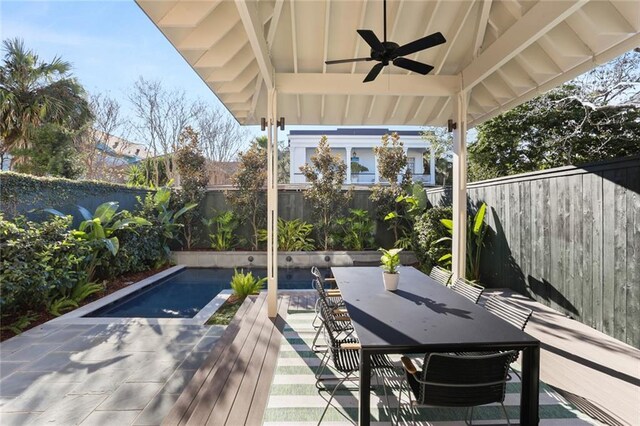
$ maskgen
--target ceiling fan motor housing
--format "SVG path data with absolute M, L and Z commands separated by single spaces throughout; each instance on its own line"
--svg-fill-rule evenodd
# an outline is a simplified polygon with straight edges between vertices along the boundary
M 384 51 L 379 51 L 372 49 L 371 52 L 371 58 L 374 60 L 379 61 L 386 65 L 398 56 L 395 52 L 399 45 L 396 43 L 389 41 L 380 43 L 384 46 Z

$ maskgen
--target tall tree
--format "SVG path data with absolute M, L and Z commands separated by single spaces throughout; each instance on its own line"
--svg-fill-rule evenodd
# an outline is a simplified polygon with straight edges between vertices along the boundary
M 435 182 L 444 185 L 452 182 L 452 163 L 453 141 L 453 135 L 444 128 L 432 128 L 434 129 L 424 130 L 421 134 L 421 138 L 429 144 L 429 151 L 425 152 L 423 157 L 426 171 L 428 166 L 432 152 L 435 159 L 435 167 L 436 171 Z
M 177 148 L 179 136 L 186 127 L 193 124 L 195 120 L 204 110 L 204 105 L 200 102 L 193 102 L 188 99 L 184 91 L 176 90 L 169 90 L 163 87 L 160 81 L 150 81 L 140 77 L 129 94 L 128 98 L 132 105 L 135 116 L 134 129 L 139 141 L 147 144 L 153 156 L 158 158 L 162 163 L 167 174 L 170 179 L 175 178 L 172 161 L 173 154 Z M 154 175 L 157 179 L 161 175 L 159 161 L 153 162 L 156 169 Z M 161 186 L 163 182 L 155 181 L 154 186 Z
M 247 130 L 239 125 L 237 121 L 225 110 L 219 108 L 207 107 L 200 113 L 196 119 L 196 128 L 199 134 L 199 142 L 202 152 L 206 158 L 214 162 L 228 162 L 235 158 L 241 147 L 245 145 L 249 139 Z
M 29 133 L 43 123 L 57 124 L 72 130 L 80 129 L 91 117 L 87 101 L 83 97 L 84 89 L 70 73 L 71 65 L 57 56 L 50 62 L 42 61 L 34 51 L 26 48 L 22 40 L 16 38 L 3 41 L 4 58 L 0 70 L 0 137 L 2 141 L 0 148 L 0 160 L 15 148 L 27 150 L 33 146 Z
M 312 203 L 316 223 L 315 227 L 321 244 L 324 250 L 328 250 L 332 244 L 331 237 L 337 224 L 337 220 L 343 212 L 351 196 L 351 191 L 345 192 L 341 189 L 346 176 L 347 166 L 340 157 L 331 153 L 331 149 L 326 136 L 322 136 L 315 153 L 311 158 L 311 163 L 303 165 L 300 169 L 309 184 L 304 191 L 304 197 Z
M 593 70 L 583 76 L 500 115 L 478 126 L 478 140 L 469 146 L 469 176 L 473 181 L 567 165 L 577 164 L 637 154 L 640 150 L 640 53 L 630 52 L 604 66 Z

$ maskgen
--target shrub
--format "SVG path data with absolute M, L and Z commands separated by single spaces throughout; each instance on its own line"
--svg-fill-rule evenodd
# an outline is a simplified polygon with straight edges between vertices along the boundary
M 348 250 L 362 250 L 373 247 L 375 240 L 375 225 L 366 210 L 360 209 L 350 209 L 348 217 L 339 218 L 336 222 L 340 228 L 332 236 L 336 244 L 340 245 Z
M 309 238 L 314 226 L 299 219 L 295 219 L 287 221 L 280 218 L 278 218 L 278 250 L 285 251 L 311 251 L 315 247 L 313 238 Z M 263 242 L 267 240 L 267 230 L 262 228 L 259 232 L 259 240 Z
M 242 269 L 240 272 L 234 269 L 234 274 L 231 280 L 231 287 L 234 292 L 234 295 L 240 299 L 245 299 L 249 295 L 258 293 L 262 288 L 267 279 L 266 277 L 262 278 L 256 277 L 253 276 L 252 272 L 247 272 L 246 275 Z
M 440 239 L 449 235 L 447 230 L 441 222 L 442 219 L 451 219 L 453 214 L 451 207 L 435 207 L 427 210 L 424 214 L 417 217 L 414 224 L 414 230 L 416 237 L 416 248 L 415 253 L 422 266 L 425 271 L 429 272 L 433 266 L 437 265 L 439 259 L 443 256 L 449 253 L 449 248 L 440 244 L 435 243 Z
M 66 292 L 87 281 L 86 260 L 94 250 L 90 242 L 77 238 L 69 231 L 71 217 L 54 217 L 42 223 L 27 221 L 22 217 L 17 217 L 14 222 L 7 220 L 0 214 L 0 286 L 1 290 L 0 303 L 3 315 L 26 312 L 31 309 L 39 309 L 48 305 L 53 295 Z
M 237 216 L 230 210 L 215 214 L 214 216 L 207 220 L 202 220 L 205 226 L 213 232 L 209 236 L 211 246 L 214 250 L 221 251 L 227 251 L 236 247 L 238 240 L 236 231 L 239 225 Z

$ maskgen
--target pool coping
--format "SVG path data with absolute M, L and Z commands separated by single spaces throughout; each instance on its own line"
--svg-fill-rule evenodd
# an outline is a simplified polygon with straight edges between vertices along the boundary
M 117 291 L 97 300 L 56 318 L 52 319 L 49 323 L 62 325 L 79 324 L 91 325 L 108 324 L 135 324 L 158 325 L 204 325 L 207 320 L 222 306 L 232 293 L 232 291 L 227 289 L 222 291 L 208 303 L 192 318 L 155 318 L 123 317 L 86 317 L 84 316 L 137 291 L 155 283 L 160 280 L 168 277 L 186 269 L 187 265 L 176 265 Z

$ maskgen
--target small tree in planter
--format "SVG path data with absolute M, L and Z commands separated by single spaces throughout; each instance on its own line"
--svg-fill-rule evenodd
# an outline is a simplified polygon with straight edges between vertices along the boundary
M 253 250 L 257 250 L 259 245 L 259 231 L 266 220 L 266 207 L 265 194 L 264 190 L 267 176 L 267 160 L 266 149 L 261 147 L 257 140 L 255 141 L 247 152 L 239 154 L 240 161 L 240 165 L 232 180 L 235 190 L 226 192 L 226 197 L 230 204 L 233 206 L 235 213 L 241 222 L 247 221 L 251 224 L 252 234 L 250 239 Z
M 389 182 L 388 186 L 378 184 L 373 187 L 370 198 L 376 205 L 377 214 L 380 220 L 386 220 L 389 224 L 389 229 L 393 231 L 395 241 L 398 241 L 402 224 L 403 213 L 398 211 L 403 206 L 396 201 L 401 196 L 406 194 L 402 187 L 411 185 L 411 174 L 407 167 L 407 157 L 404 152 L 403 145 L 397 133 L 394 133 L 390 135 L 386 134 L 382 137 L 381 146 L 374 147 L 374 152 L 378 159 L 378 169 L 380 177 Z M 404 171 L 402 178 L 402 185 L 398 183 L 398 177 Z M 397 214 L 389 216 L 393 211 Z
M 338 156 L 332 154 L 326 136 L 322 136 L 315 154 L 311 158 L 311 164 L 305 164 L 299 168 L 309 183 L 303 194 L 312 204 L 316 221 L 316 228 L 320 245 L 324 250 L 328 250 L 331 245 L 331 235 L 335 230 L 337 218 L 341 216 L 343 211 L 351 197 L 351 191 L 344 192 L 342 188 L 346 175 L 347 166 Z
M 181 205 L 190 204 L 199 204 L 204 198 L 209 180 L 209 178 L 206 168 L 206 160 L 201 151 L 198 145 L 198 134 L 188 125 L 180 135 L 178 149 L 175 154 L 175 161 L 180 178 L 181 190 L 177 192 L 176 202 Z M 191 249 L 195 239 L 193 223 L 195 223 L 199 215 L 198 209 L 191 209 L 184 213 L 180 219 L 184 226 L 182 230 L 187 249 Z

